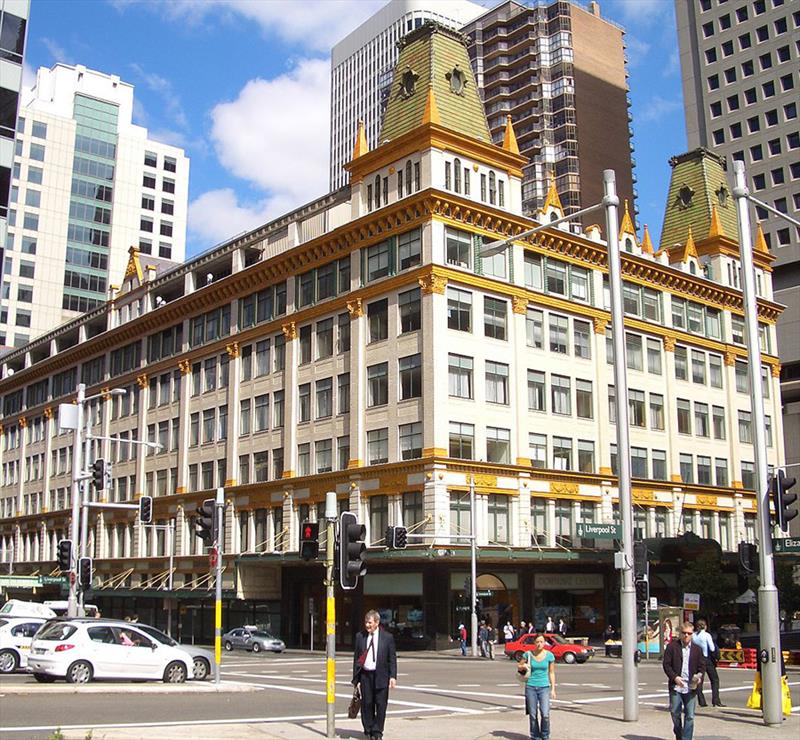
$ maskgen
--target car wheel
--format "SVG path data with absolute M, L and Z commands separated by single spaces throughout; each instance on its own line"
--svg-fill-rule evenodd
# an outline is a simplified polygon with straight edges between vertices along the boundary
M 9 649 L 0 651 L 0 673 L 13 673 L 19 666 L 19 658 L 15 651 Z
M 227 641 L 224 644 L 224 649 L 229 652 L 233 650 L 233 647 L 231 642 Z
M 576 657 L 574 653 L 570 652 L 566 652 L 563 657 L 563 659 L 564 663 L 568 664 L 572 664 L 576 662 Z
M 254 642 L 252 647 L 252 651 L 253 653 L 257 653 L 261 652 L 262 648 L 259 642 Z
M 66 680 L 68 683 L 79 684 L 85 684 L 91 682 L 93 675 L 93 670 L 91 665 L 85 661 L 77 661 L 70 665 L 66 673 Z
M 37 682 L 42 683 L 53 683 L 57 677 L 46 674 L 40 673 L 33 673 L 34 677 Z
M 516 651 L 513 655 L 514 660 L 518 662 L 524 659 L 524 652 L 522 651 Z
M 167 665 L 164 673 L 163 680 L 164 683 L 185 683 L 187 676 L 187 671 L 185 665 L 179 662 L 175 661 Z
M 205 680 L 208 678 L 210 671 L 210 667 L 209 663 L 206 659 L 199 657 L 195 657 L 193 663 L 193 678 L 200 681 Z

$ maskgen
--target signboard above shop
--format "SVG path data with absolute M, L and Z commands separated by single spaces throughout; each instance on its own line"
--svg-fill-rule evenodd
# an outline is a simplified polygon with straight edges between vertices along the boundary
M 582 538 L 607 539 L 622 539 L 622 528 L 620 524 L 608 524 L 586 523 L 580 522 L 576 524 L 576 536 Z

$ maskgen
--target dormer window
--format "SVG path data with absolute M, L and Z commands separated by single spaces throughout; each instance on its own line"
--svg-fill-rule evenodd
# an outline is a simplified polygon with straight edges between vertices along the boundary
M 457 194 L 461 192 L 461 163 L 460 159 L 456 158 L 453 163 L 454 173 L 454 190 Z
M 450 84 L 450 91 L 458 95 L 464 95 L 466 84 L 466 76 L 457 64 L 453 69 L 445 75 Z
M 496 176 L 494 172 L 490 170 L 489 175 L 489 201 L 493 206 L 496 202 L 497 187 L 496 186 Z
M 379 175 L 376 175 L 374 182 L 374 190 L 375 208 L 380 208 L 381 203 L 380 202 L 381 183 L 381 179 Z
M 695 191 L 687 185 L 685 183 L 679 191 L 677 197 L 677 206 L 682 209 L 689 208 L 692 204 L 692 199 Z
M 626 252 L 633 253 L 633 241 L 630 237 L 626 237 L 624 243 L 624 248 Z
M 715 194 L 716 194 L 720 207 L 726 207 L 728 200 L 729 196 L 729 192 L 724 184 L 722 184 Z
M 451 164 L 448 160 L 445 164 L 445 189 L 450 190 L 452 186 L 451 169 Z
M 403 74 L 401 78 L 399 93 L 401 97 L 408 98 L 414 94 L 416 87 L 416 82 L 419 76 L 409 67 Z
M 412 164 L 410 160 L 408 160 L 405 165 L 405 179 L 406 195 L 410 195 L 412 191 Z

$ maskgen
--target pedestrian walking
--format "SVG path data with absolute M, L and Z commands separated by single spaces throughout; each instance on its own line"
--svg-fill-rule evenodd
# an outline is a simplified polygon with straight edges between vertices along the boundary
M 494 660 L 494 645 L 496 641 L 496 631 L 493 626 L 491 622 L 487 622 L 486 628 L 487 634 L 486 646 L 486 650 L 488 657 L 492 660 Z
M 467 631 L 465 626 L 462 622 L 459 626 L 459 639 L 462 657 L 467 655 Z
M 478 635 L 479 642 L 480 646 L 481 657 L 488 657 L 488 650 L 487 646 L 488 638 L 488 630 L 487 625 L 485 621 L 481 621 L 479 626 Z
M 553 653 L 545 649 L 545 637 L 540 634 L 535 637 L 534 650 L 525 652 L 523 658 L 518 664 L 518 671 L 528 673 L 525 689 L 525 701 L 526 713 L 529 717 L 530 735 L 530 740 L 550 740 L 550 701 L 556 698 L 555 661 Z
M 507 643 L 513 641 L 515 636 L 515 631 L 513 626 L 510 621 L 504 625 L 503 629 L 504 641 Z
M 693 636 L 692 641 L 701 648 L 704 657 L 706 661 L 706 671 L 710 680 L 712 696 L 712 705 L 716 707 L 721 707 L 726 706 L 721 702 L 719 690 L 720 685 L 719 680 L 719 676 L 716 667 L 717 648 L 711 636 L 707 631 L 707 622 L 700 618 L 697 622 L 697 631 Z M 707 706 L 703 691 L 703 681 L 701 681 L 698 687 L 697 694 L 698 705 L 702 708 Z
M 567 627 L 566 623 L 563 618 L 559 618 L 558 625 L 558 633 L 563 637 L 565 637 L 567 632 Z
M 669 703 L 675 740 L 692 740 L 693 734 L 697 689 L 705 671 L 705 659 L 699 646 L 693 643 L 694 626 L 686 621 L 681 624 L 680 640 L 673 640 L 665 649 L 662 664 L 663 669 L 668 679 Z
M 395 642 L 391 634 L 380 628 L 380 616 L 377 611 L 371 610 L 366 613 L 364 623 L 365 629 L 357 634 L 355 643 L 352 685 L 360 685 L 362 698 L 361 717 L 366 740 L 382 740 L 383 736 L 389 689 L 396 688 L 397 666 Z
M 544 630 L 547 633 L 551 633 L 555 632 L 556 627 L 552 617 L 548 614 Z

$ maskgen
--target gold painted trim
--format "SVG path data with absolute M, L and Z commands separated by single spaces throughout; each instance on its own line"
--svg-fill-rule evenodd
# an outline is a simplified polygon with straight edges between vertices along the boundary
M 281 479 L 287 479 L 294 478 L 296 473 L 292 470 L 284 470 L 282 474 Z
M 238 342 L 234 342 L 226 345 L 226 351 L 230 358 L 235 359 L 240 356 L 240 348 Z
M 352 459 L 348 461 L 347 469 L 350 470 L 359 468 L 363 467 L 363 461 L 359 459 Z
M 532 459 L 524 457 L 516 457 L 516 464 L 519 466 L 532 467 Z
M 176 495 L 184 494 L 188 491 L 187 490 L 185 486 L 178 486 L 176 489 Z
M 446 290 L 447 279 L 433 274 L 430 274 L 419 277 L 418 280 L 421 290 L 423 294 L 444 294 Z
M 359 318 L 365 315 L 364 309 L 361 298 L 356 298 L 347 301 L 346 306 L 351 319 Z
M 446 457 L 448 452 L 446 448 L 431 447 L 427 448 L 423 448 L 422 454 L 424 458 L 427 457 Z
M 297 339 L 297 327 L 296 322 L 292 321 L 281 325 L 281 329 L 287 341 L 291 341 Z
M 677 474 L 674 473 L 670 475 L 670 481 L 677 483 L 681 483 L 683 482 L 681 476 Z

